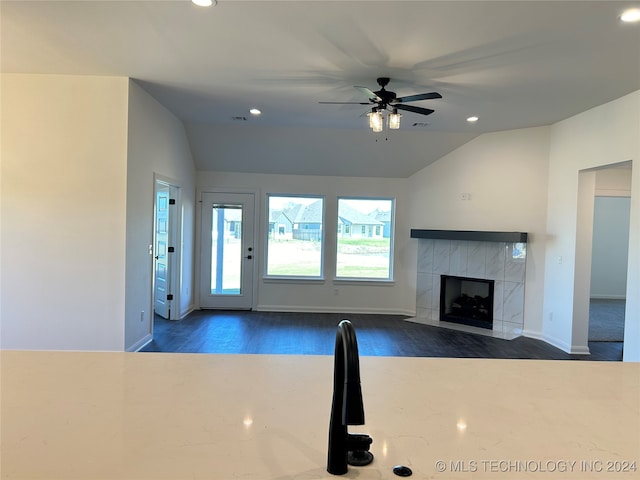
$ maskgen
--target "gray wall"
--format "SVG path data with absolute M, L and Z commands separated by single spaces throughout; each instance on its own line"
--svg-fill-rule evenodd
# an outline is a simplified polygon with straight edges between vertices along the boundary
M 591 280 L 591 298 L 625 298 L 628 260 L 630 210 L 631 202 L 630 197 L 609 197 L 595 196 L 594 213 Z

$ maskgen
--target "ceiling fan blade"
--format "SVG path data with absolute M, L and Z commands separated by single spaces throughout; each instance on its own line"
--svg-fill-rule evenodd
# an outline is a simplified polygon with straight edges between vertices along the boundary
M 320 101 L 319 104 L 345 104 L 364 105 L 370 105 L 370 102 L 344 102 L 324 101 Z
M 427 93 L 412 95 L 396 98 L 394 102 L 410 102 L 422 100 L 443 98 L 440 94 L 436 92 Z
M 353 86 L 359 91 L 364 94 L 370 99 L 377 102 L 381 100 L 381 98 L 368 88 L 367 87 L 359 86 Z
M 394 104 L 393 107 L 398 109 L 400 110 L 404 110 L 419 114 L 426 115 L 428 115 L 434 113 L 434 110 L 425 108 L 407 105 L 399 104 Z

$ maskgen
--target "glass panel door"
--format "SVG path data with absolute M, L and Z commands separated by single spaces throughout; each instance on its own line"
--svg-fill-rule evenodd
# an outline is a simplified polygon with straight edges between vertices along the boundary
M 203 193 L 202 230 L 200 304 L 201 308 L 252 309 L 253 275 L 253 265 L 255 254 L 253 247 L 254 201 L 254 194 L 216 193 Z

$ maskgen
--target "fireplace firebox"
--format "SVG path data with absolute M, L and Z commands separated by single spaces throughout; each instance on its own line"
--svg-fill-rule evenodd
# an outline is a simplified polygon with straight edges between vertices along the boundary
M 440 306 L 440 320 L 489 329 L 493 329 L 494 280 L 480 279 L 445 275 L 441 275 Z

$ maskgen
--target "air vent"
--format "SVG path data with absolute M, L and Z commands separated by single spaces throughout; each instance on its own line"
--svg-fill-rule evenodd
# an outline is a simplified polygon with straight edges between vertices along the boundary
M 247 121 L 247 117 L 243 116 L 232 116 L 232 120 L 235 121 Z
M 427 122 L 416 122 L 411 125 L 414 127 L 418 127 L 423 128 L 429 126 L 429 123 Z

